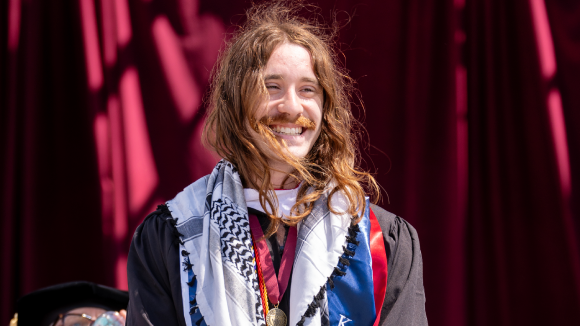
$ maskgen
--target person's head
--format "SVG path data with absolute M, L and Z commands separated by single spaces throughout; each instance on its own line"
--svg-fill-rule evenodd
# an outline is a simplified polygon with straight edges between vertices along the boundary
M 286 173 L 291 173 L 294 169 L 290 163 L 291 159 L 302 160 L 307 156 L 320 135 L 324 100 L 324 92 L 313 69 L 312 59 L 309 51 L 304 47 L 295 43 L 284 41 L 274 48 L 263 70 L 263 81 L 268 94 L 262 101 L 255 112 L 251 112 L 250 126 L 249 130 L 259 151 L 264 154 L 271 168 L 277 168 Z M 266 143 L 265 139 L 284 141 L 285 146 L 280 149 L 284 154 L 289 154 L 287 158 L 279 154 Z
M 129 298 L 127 292 L 88 282 L 80 281 L 60 284 L 34 291 L 20 298 L 17 303 L 17 317 L 16 326 L 46 326 L 55 325 L 59 326 L 78 325 L 88 325 L 99 317 L 114 321 L 120 325 L 124 324 L 124 318 L 117 313 L 113 313 L 127 308 Z M 106 312 L 111 312 L 105 316 L 101 316 Z
M 354 89 L 352 80 L 340 65 L 332 45 L 335 33 L 327 34 L 328 29 L 299 17 L 297 13 L 303 6 L 289 4 L 283 1 L 253 7 L 248 11 L 246 23 L 232 39 L 218 61 L 213 76 L 209 113 L 204 130 L 205 141 L 214 150 L 237 167 L 245 185 L 260 191 L 260 200 L 264 208 L 276 207 L 276 197 L 270 190 L 300 181 L 303 182 L 288 224 L 296 224 L 310 212 L 314 203 L 329 186 L 332 194 L 336 191 L 343 191 L 351 203 L 349 214 L 356 215 L 364 209 L 364 192 L 362 184 L 369 185 L 371 193 L 378 195 L 377 185 L 371 175 L 359 169 L 357 165 L 356 137 L 353 133 L 354 120 L 351 111 L 351 96 Z M 287 177 L 282 184 L 272 184 L 271 173 L 284 173 Z M 274 218 L 275 212 L 267 212 Z M 314 190 L 307 193 L 308 187 Z

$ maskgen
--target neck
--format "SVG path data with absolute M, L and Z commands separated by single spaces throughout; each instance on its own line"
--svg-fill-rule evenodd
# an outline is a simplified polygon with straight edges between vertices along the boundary
M 301 181 L 292 177 L 288 177 L 293 171 L 292 167 L 286 164 L 270 164 L 270 183 L 273 189 L 294 189 Z M 254 178 L 255 186 L 248 184 L 243 186 L 259 189 L 260 185 L 258 178 Z
M 298 184 L 299 180 L 296 179 L 288 176 L 289 173 L 284 173 L 276 171 L 271 171 L 271 184 L 273 189 L 291 189 L 295 188 Z
M 273 189 L 292 189 L 296 187 L 300 181 L 292 177 L 288 177 L 294 170 L 292 166 L 284 162 L 269 162 L 271 167 L 270 172 L 270 182 Z

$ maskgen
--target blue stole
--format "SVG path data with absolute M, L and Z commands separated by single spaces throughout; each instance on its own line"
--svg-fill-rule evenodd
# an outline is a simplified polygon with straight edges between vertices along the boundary
M 373 281 L 372 261 L 370 247 L 370 206 L 367 199 L 367 208 L 361 220 L 358 224 L 360 231 L 357 235 L 356 240 L 360 242 L 358 246 L 352 243 L 347 243 L 346 249 L 354 252 L 354 256 L 348 256 L 344 253 L 342 257 L 348 259 L 350 263 L 348 267 L 340 262 L 338 268 L 342 271 L 347 273 L 343 276 L 335 275 L 333 279 L 334 289 L 327 282 L 327 296 L 329 313 L 330 325 L 347 326 L 355 325 L 372 326 L 376 319 L 375 303 Z

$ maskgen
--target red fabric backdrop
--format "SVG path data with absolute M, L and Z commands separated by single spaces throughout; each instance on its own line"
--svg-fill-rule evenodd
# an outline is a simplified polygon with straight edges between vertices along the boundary
M 339 38 L 346 65 L 358 82 L 366 111 L 357 111 L 368 131 L 371 147 L 363 154 L 364 164 L 376 173 L 385 195 L 381 206 L 409 220 L 418 230 L 422 245 L 428 318 L 431 325 L 580 325 L 580 262 L 578 241 L 580 214 L 580 135 L 578 131 L 580 99 L 580 5 L 570 0 L 448 0 L 318 1 L 321 16 L 328 19 L 333 8 L 343 20 L 350 17 Z M 15 300 L 25 293 L 56 283 L 81 279 L 126 288 L 125 259 L 132 232 L 149 211 L 193 181 L 210 172 L 217 158 L 201 147 L 200 138 L 209 75 L 221 46 L 251 3 L 220 0 L 82 0 L 64 3 L 16 0 L 0 3 L 0 161 L 2 210 L 0 323 L 7 323 L 13 313 Z

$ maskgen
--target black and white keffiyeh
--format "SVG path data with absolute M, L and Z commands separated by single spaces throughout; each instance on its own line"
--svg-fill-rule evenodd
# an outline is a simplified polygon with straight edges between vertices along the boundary
M 173 218 L 177 220 L 176 226 L 182 242 L 180 249 L 195 276 L 197 284 L 194 295 L 197 307 L 203 316 L 205 323 L 210 326 L 265 325 L 257 275 L 254 268 L 252 243 L 244 191 L 238 172 L 231 163 L 223 160 L 217 164 L 212 173 L 187 187 L 167 204 Z M 343 253 L 343 247 L 351 219 L 347 214 L 334 214 L 328 211 L 325 197 L 317 201 L 311 214 L 298 225 L 298 239 L 292 277 L 299 280 L 291 284 L 289 325 L 295 325 L 301 320 L 306 325 L 323 325 L 325 319 L 318 309 L 315 315 L 306 319 L 302 317 L 314 300 L 321 301 L 318 305 L 323 307 L 325 298 L 314 299 L 325 285 Z M 190 290 L 191 275 L 187 268 L 182 268 L 181 276 L 184 313 L 187 326 L 193 326 L 189 314 L 192 297 Z M 332 201 L 334 210 L 338 213 L 346 211 L 347 201 L 340 193 Z

